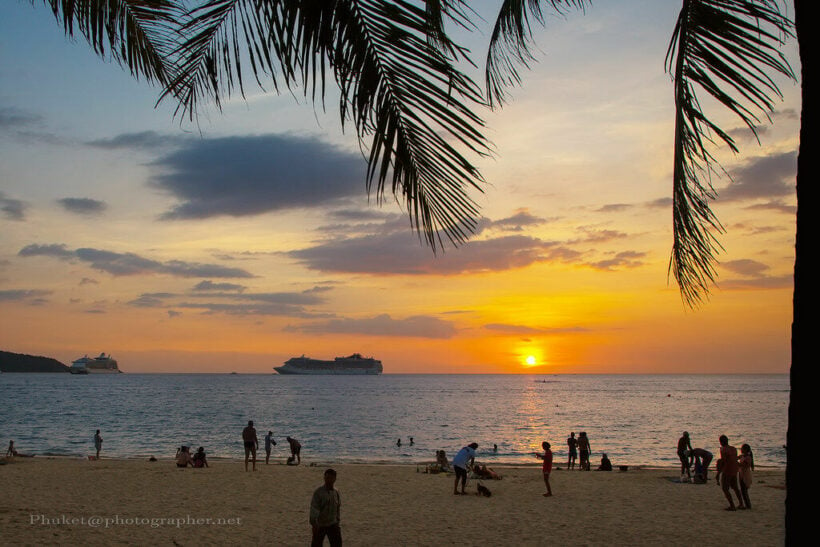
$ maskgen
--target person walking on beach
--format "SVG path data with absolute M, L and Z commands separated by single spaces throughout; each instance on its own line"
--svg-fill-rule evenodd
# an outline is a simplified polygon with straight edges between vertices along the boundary
M 301 446 L 300 442 L 294 438 L 288 437 L 285 437 L 289 444 L 291 452 L 291 456 L 288 460 L 289 464 L 297 465 L 301 463 L 301 455 L 300 457 Z
M 744 504 L 746 509 L 751 510 L 752 508 L 748 492 L 748 490 L 751 486 L 753 481 L 752 476 L 752 472 L 754 469 L 754 463 L 752 451 L 750 445 L 744 443 L 741 447 L 741 454 L 738 461 L 739 469 L 739 484 Z M 742 505 L 740 508 L 744 509 Z
M 553 454 L 550 448 L 551 444 L 545 441 L 541 443 L 544 450 L 544 454 L 535 453 L 535 456 L 543 460 L 542 473 L 547 492 L 543 494 L 544 497 L 548 497 L 552 496 L 551 488 L 549 480 L 553 461 Z
M 256 452 L 258 448 L 258 437 L 252 420 L 249 420 L 247 426 L 242 430 L 242 435 L 245 453 L 245 471 L 248 472 L 248 464 L 249 456 L 252 456 L 252 467 L 255 472 L 256 468 Z
M 720 450 L 720 473 L 723 479 L 721 485 L 724 494 L 730 506 L 725 509 L 728 511 L 735 511 L 736 508 L 729 490 L 732 489 L 735 493 L 738 500 L 738 504 L 743 510 L 743 500 L 739 491 L 737 477 L 739 470 L 737 449 L 728 443 L 728 439 L 726 435 L 719 436 Z
M 311 547 L 319 547 L 323 545 L 325 536 L 327 536 L 331 547 L 342 547 L 342 539 L 340 525 L 340 508 L 341 504 L 339 491 L 334 488 L 337 474 L 333 468 L 324 471 L 324 484 L 315 490 L 310 503 L 309 522 L 312 528 Z
M 478 444 L 473 442 L 461 449 L 453 459 L 452 464 L 455 471 L 454 495 L 462 495 L 466 494 L 465 489 L 467 477 L 467 468 L 473 464 Z M 458 485 L 460 479 L 461 481 L 461 492 L 458 491 Z
M 568 459 L 567 468 L 571 470 L 575 465 L 577 457 L 577 449 L 578 441 L 575 437 L 575 432 L 571 432 L 569 437 L 567 438 L 568 452 Z
M 94 438 L 94 442 L 96 453 L 95 459 L 99 460 L 103 440 L 99 429 L 97 429 Z
M 11 456 L 12 457 L 16 455 L 16 450 L 14 447 L 14 441 L 10 439 L 8 448 L 6 454 L 7 457 Z
M 692 459 L 690 455 L 692 448 L 688 432 L 684 431 L 677 445 L 677 454 L 681 463 L 681 478 L 682 480 L 685 473 L 687 479 L 691 479 L 690 469 L 692 464 Z
M 270 454 L 271 454 L 272 446 L 276 446 L 276 443 L 272 436 L 272 431 L 269 431 L 264 439 L 265 444 L 266 460 L 265 459 L 266 466 L 269 462 Z
M 580 432 L 577 440 L 580 456 L 579 469 L 589 471 L 590 469 L 590 461 L 589 461 L 591 450 L 590 442 L 585 431 Z

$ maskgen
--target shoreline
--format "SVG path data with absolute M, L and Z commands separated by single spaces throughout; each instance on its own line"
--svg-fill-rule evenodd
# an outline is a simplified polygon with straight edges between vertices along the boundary
M 630 469 L 626 472 L 554 472 L 550 478 L 554 496 L 546 499 L 539 464 L 509 467 L 494 465 L 503 479 L 480 481 L 493 492 L 491 497 L 453 496 L 453 475 L 417 473 L 415 465 L 331 463 L 338 474 L 336 485 L 342 495 L 342 530 L 346 545 L 407 545 L 484 544 L 545 545 L 560 541 L 592 545 L 629 545 L 637 543 L 673 545 L 783 544 L 785 529 L 785 471 L 757 468 L 751 494 L 753 511 L 724 512 L 726 502 L 711 473 L 709 484 L 679 483 L 676 468 Z M 0 469 L 5 494 L 0 500 L 0 524 L 6 545 L 48 544 L 129 545 L 160 544 L 240 544 L 304 545 L 309 542 L 308 507 L 313 490 L 321 485 L 325 463 L 293 465 L 257 463 L 257 471 L 246 471 L 241 459 L 212 459 L 208 469 L 176 468 L 171 458 L 151 462 L 138 459 L 38 457 L 14 459 Z M 469 479 L 466 492 L 474 495 L 478 481 Z

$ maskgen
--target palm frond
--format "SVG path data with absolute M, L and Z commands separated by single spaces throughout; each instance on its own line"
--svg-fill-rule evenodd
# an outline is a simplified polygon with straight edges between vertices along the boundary
M 276 89 L 302 87 L 305 94 L 324 102 L 326 78 L 331 72 L 340 90 L 340 113 L 343 125 L 352 122 L 368 159 L 366 186 L 381 201 L 388 183 L 395 197 L 403 199 L 412 224 L 435 250 L 443 244 L 442 233 L 453 245 L 464 241 L 474 229 L 479 210 L 467 190 L 480 189 L 483 179 L 464 153 L 487 155 L 490 147 L 482 135 L 483 121 L 471 108 L 483 104 L 480 89 L 454 66 L 452 58 L 464 52 L 453 43 L 440 49 L 441 30 L 434 17 L 421 6 L 400 0 L 389 2 L 374 0 L 210 0 L 192 13 L 182 32 L 189 35 L 178 51 L 180 59 L 177 76 L 166 91 L 178 98 L 181 112 L 193 117 L 200 99 L 211 97 L 218 103 L 235 88 L 243 89 L 242 58 L 250 59 L 253 77 L 260 83 L 263 76 L 271 78 Z
M 782 97 L 772 75 L 779 74 L 794 78 L 793 71 L 778 48 L 786 38 L 793 36 L 793 23 L 781 12 L 778 0 L 685 0 L 667 53 L 666 66 L 674 78 L 676 111 L 673 186 L 673 215 L 674 241 L 669 267 L 679 286 L 683 300 L 688 306 L 696 306 L 707 297 L 716 277 L 715 256 L 721 248 L 714 234 L 723 232 L 723 227 L 710 209 L 709 202 L 717 197 L 711 182 L 713 175 L 720 175 L 722 169 L 709 149 L 716 137 L 736 153 L 738 149 L 730 134 L 703 113 L 697 94 L 698 87 L 737 116 L 757 135 L 756 125 L 774 108 L 774 97 Z
M 165 85 L 170 79 L 171 66 L 168 56 L 175 47 L 175 34 L 172 29 L 183 12 L 176 2 L 169 0 L 43 0 L 51 9 L 58 22 L 62 22 L 66 35 L 73 37 L 75 30 L 82 34 L 100 57 L 113 59 L 123 66 L 127 66 L 134 77 L 143 77 L 147 80 Z
M 487 58 L 485 75 L 487 100 L 491 106 L 503 104 L 507 96 L 506 88 L 520 84 L 521 79 L 518 70 L 519 65 L 527 68 L 534 58 L 530 50 L 532 39 L 530 17 L 534 18 L 538 23 L 544 24 L 544 17 L 539 0 L 504 0 L 501 7 L 492 32 Z M 547 0 L 557 14 L 565 14 L 569 8 L 583 9 L 592 2 L 588 0 Z

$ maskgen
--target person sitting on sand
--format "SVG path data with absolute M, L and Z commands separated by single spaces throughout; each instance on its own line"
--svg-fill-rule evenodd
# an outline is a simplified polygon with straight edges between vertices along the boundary
M 466 495 L 465 489 L 467 477 L 467 468 L 473 465 L 478 444 L 473 442 L 461 449 L 456 455 L 453 460 L 452 465 L 455 471 L 454 495 Z M 460 479 L 461 481 L 461 492 L 458 491 L 458 485 Z
M 444 450 L 436 450 L 436 462 L 431 464 L 427 465 L 425 472 L 435 474 L 449 471 L 449 463 L 447 459 L 446 454 Z
M 598 468 L 596 469 L 599 471 L 612 471 L 612 465 L 606 453 L 602 454 L 601 462 Z
M 475 464 L 472 468 L 474 474 L 479 478 L 486 479 L 501 480 L 502 477 L 484 464 Z
M 200 446 L 197 450 L 197 452 L 193 455 L 192 462 L 193 467 L 196 468 L 209 467 L 206 457 L 206 454 L 203 447 Z
M 177 468 L 185 468 L 189 465 L 193 466 L 194 464 L 188 446 L 182 445 L 178 450 L 175 457 L 176 463 Z

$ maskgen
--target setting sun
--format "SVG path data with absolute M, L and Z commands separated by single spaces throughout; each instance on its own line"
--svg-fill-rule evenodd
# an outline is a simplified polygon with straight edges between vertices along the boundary
M 532 366 L 536 364 L 536 358 L 533 356 L 531 355 L 527 357 L 525 361 L 527 365 Z

